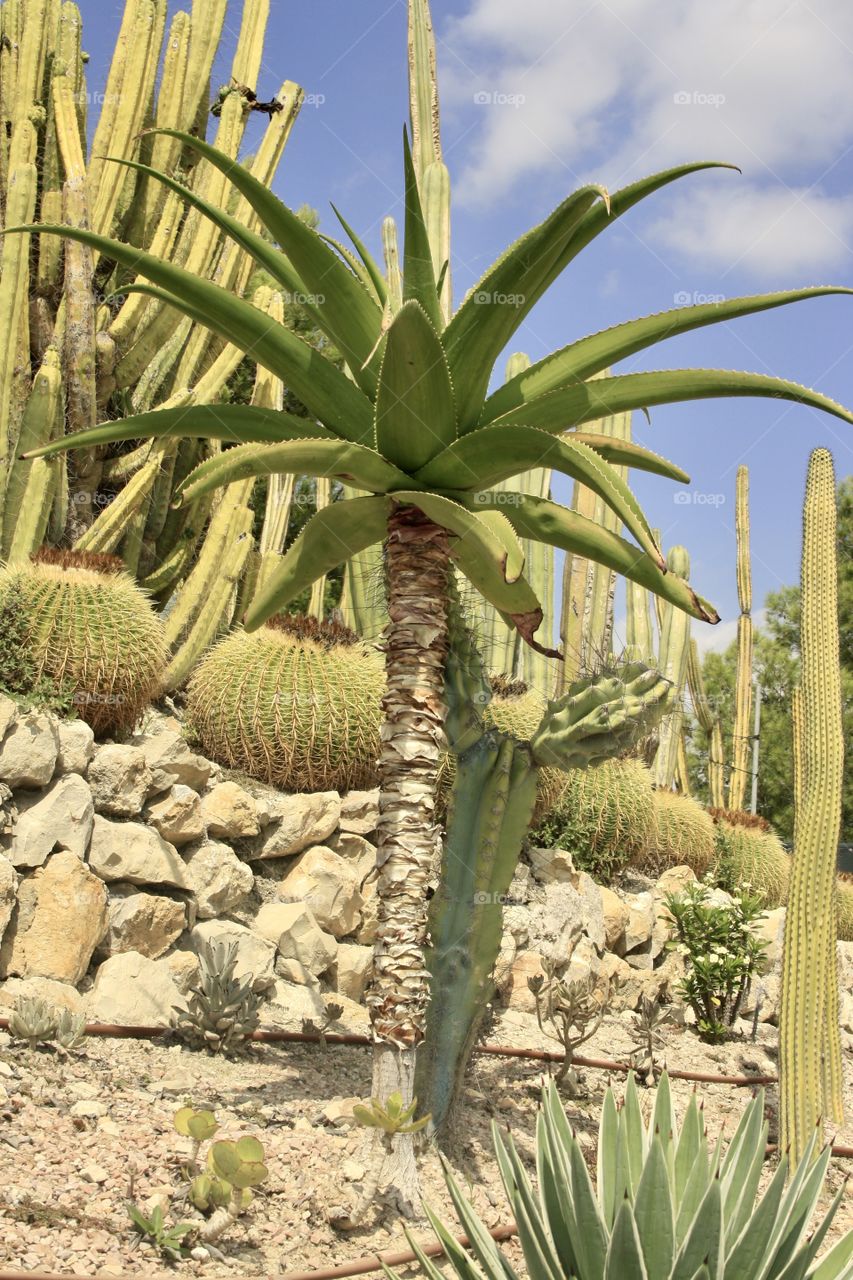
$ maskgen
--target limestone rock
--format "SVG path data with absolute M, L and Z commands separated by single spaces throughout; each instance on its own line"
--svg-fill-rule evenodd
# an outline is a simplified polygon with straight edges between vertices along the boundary
M 376 830 L 379 818 L 379 788 L 364 791 L 351 791 L 341 797 L 340 826 L 342 831 L 364 836 Z
M 90 847 L 89 862 L 92 869 L 105 881 L 124 881 L 140 885 L 168 885 L 176 888 L 190 889 L 185 866 L 173 845 L 169 844 L 155 831 L 141 823 L 131 822 L 117 823 L 96 814 Z
M 278 978 L 283 979 L 287 982 L 309 987 L 317 991 L 321 989 L 320 979 L 309 971 L 303 964 L 296 960 L 282 957 L 278 955 L 275 962 L 275 972 Z
M 254 859 L 278 858 L 298 853 L 328 838 L 340 824 L 341 800 L 337 791 L 329 791 L 310 794 L 283 796 L 279 816 L 275 823 L 267 827 L 252 844 L 250 857 Z
M 585 933 L 599 950 L 604 950 L 605 938 L 602 899 L 597 885 L 585 872 L 576 872 L 573 883 L 553 881 L 545 885 L 526 908 L 511 908 L 509 913 L 521 911 L 525 918 L 531 946 L 560 964 L 567 959 L 572 937 L 577 932 Z
M 534 876 L 542 883 L 563 882 L 573 883 L 577 874 L 571 856 L 568 852 L 558 849 L 530 848 L 528 852 Z
M 329 839 L 327 847 L 331 848 L 334 852 L 347 859 L 356 869 L 360 887 L 376 865 L 376 847 L 361 835 L 341 831 Z
M 611 988 L 609 1008 L 615 1013 L 625 1010 L 636 1010 L 643 998 L 657 999 L 666 985 L 666 975 L 657 970 L 637 970 L 620 957 L 608 952 L 601 959 L 600 979 L 603 984 L 608 980 L 618 979 L 619 984 L 618 988 Z
M 508 992 L 511 982 L 512 967 L 518 954 L 518 945 L 513 934 L 505 929 L 503 933 L 499 952 L 495 965 L 494 978 L 496 990 L 503 994 Z
M 372 946 L 376 940 L 378 929 L 378 892 L 376 879 L 372 879 L 363 884 L 360 892 L 362 897 L 361 922 L 355 933 L 355 941 L 360 944 Z
M 371 947 L 348 943 L 342 943 L 338 946 L 335 967 L 335 987 L 338 992 L 357 1002 L 361 1002 L 372 973 L 373 961 L 373 951 Z
M 229 845 L 213 840 L 205 840 L 184 851 L 185 879 L 195 897 L 198 915 L 203 920 L 227 914 L 239 905 L 252 890 L 254 877 L 250 867 L 240 859 Z
M 207 760 L 193 752 L 179 731 L 166 730 L 159 733 L 136 735 L 134 741 L 143 752 L 151 774 L 149 794 L 156 794 L 178 784 L 187 786 L 197 791 L 205 790 L 211 775 L 212 766 Z
M 14 700 L 5 695 L 0 694 L 0 740 L 2 740 L 16 718 L 18 713 L 18 707 Z
M 69 774 L 57 779 L 42 796 L 31 799 L 20 798 L 18 804 L 18 817 L 12 837 L 3 837 L 2 844 L 10 861 L 18 868 L 42 866 L 49 854 L 58 848 L 68 850 L 83 860 L 87 851 L 93 828 L 94 809 L 91 791 L 86 781 L 77 774 Z
M 335 960 L 338 952 L 338 944 L 334 936 L 321 928 L 309 906 L 302 902 L 270 902 L 262 905 L 253 925 L 254 931 L 273 943 L 282 957 L 296 961 L 315 977 L 324 973 Z
M 330 1000 L 343 1007 L 341 1017 L 330 1029 L 331 1033 L 367 1034 L 369 1027 L 369 1019 L 367 1010 L 344 995 L 325 995 L 312 986 L 301 985 L 277 978 L 268 993 L 268 999 L 260 1012 L 261 1026 L 301 1032 L 303 1019 L 310 1019 L 317 1024 L 325 1020 L 324 1005 Z
M 156 894 L 133 893 L 110 899 L 108 906 L 109 922 L 107 931 L 98 950 L 109 955 L 133 951 L 153 960 L 164 954 L 184 930 L 186 922 L 186 909 L 183 903 Z
M 619 896 L 606 886 L 600 886 L 599 890 L 601 895 L 606 949 L 621 954 L 625 946 L 625 930 L 629 920 L 630 912 L 628 907 Z
M 359 888 L 357 873 L 350 862 L 326 847 L 319 845 L 307 850 L 280 884 L 278 894 L 283 901 L 303 902 L 310 907 L 321 927 L 340 938 L 352 933 L 358 925 L 363 900 Z
M 238 839 L 256 836 L 260 829 L 255 801 L 247 791 L 232 781 L 227 781 L 218 784 L 203 796 L 201 803 L 202 816 L 210 836 Z
M 0 985 L 0 1007 L 13 1008 L 19 999 L 29 998 L 42 1000 L 61 1011 L 65 1009 L 74 1014 L 82 1012 L 84 1007 L 84 998 L 71 983 L 35 976 L 26 978 L 11 977 Z
M 56 766 L 59 747 L 58 734 L 54 720 L 46 714 L 33 711 L 19 715 L 11 721 L 0 750 L 0 779 L 14 789 L 34 789 L 46 786 L 52 779 Z
M 195 952 L 178 945 L 173 951 L 162 957 L 163 963 L 167 965 L 172 978 L 182 995 L 188 995 L 196 986 L 200 968 L 199 960 Z
M 86 998 L 86 1016 L 89 1021 L 123 1025 L 170 1026 L 173 1006 L 186 1007 L 186 1002 L 174 979 L 172 971 L 166 959 L 154 960 L 130 950 L 107 958 L 98 968 L 93 986 Z
M 200 798 L 194 790 L 182 784 L 177 784 L 146 807 L 145 820 L 155 828 L 164 839 L 175 846 L 179 847 L 203 838 L 205 834 L 205 825 Z
M 68 721 L 60 721 L 57 726 L 59 744 L 57 764 L 57 771 L 63 774 L 76 773 L 84 776 L 95 753 L 95 745 L 93 729 L 83 720 L 77 719 Z
M 12 916 L 17 900 L 18 876 L 10 860 L 0 851 L 0 941 L 1 943 L 6 929 Z
M 696 875 L 692 868 L 686 865 L 679 865 L 674 867 L 667 868 L 656 881 L 654 888 L 655 895 L 661 899 L 670 894 L 683 894 L 687 888 L 698 883 Z
M 649 892 L 632 895 L 628 901 L 629 917 L 625 927 L 624 942 L 626 955 L 637 951 L 650 950 L 655 921 L 655 903 L 653 895 Z
M 536 1012 L 536 1000 L 528 985 L 528 979 L 532 977 L 544 976 L 541 955 L 532 951 L 519 951 L 512 965 L 508 987 L 507 1003 L 510 1009 L 531 1013 Z
M 74 853 L 63 851 L 52 855 L 44 865 L 19 885 L 17 911 L 7 930 L 0 953 L 0 975 L 41 976 L 76 985 L 85 973 L 93 953 L 107 926 L 107 893 L 104 885 Z
M 133 817 L 139 815 L 151 785 L 151 773 L 145 756 L 141 749 L 131 745 L 106 744 L 98 748 L 89 766 L 88 777 L 94 799 L 96 812 L 118 817 Z
M 275 945 L 245 926 L 227 921 L 209 920 L 196 925 L 189 935 L 189 944 L 197 951 L 200 941 L 211 942 L 237 943 L 235 974 L 237 978 L 247 975 L 251 975 L 253 991 L 262 992 L 274 983 Z

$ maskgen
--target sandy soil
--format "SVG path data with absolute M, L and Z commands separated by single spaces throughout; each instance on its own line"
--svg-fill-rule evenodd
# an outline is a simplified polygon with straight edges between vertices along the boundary
M 407 1247 L 402 1224 L 382 1211 L 360 1231 L 342 1235 L 327 1223 L 330 1206 L 355 1199 L 368 1162 L 368 1136 L 341 1119 L 370 1088 L 370 1050 L 355 1047 L 265 1046 L 250 1062 L 213 1058 L 154 1042 L 89 1038 L 83 1055 L 64 1061 L 48 1050 L 31 1051 L 11 1046 L 0 1032 L 0 1267 L 107 1276 L 160 1274 L 167 1269 L 149 1244 L 136 1244 L 124 1204 L 129 1196 L 142 1206 L 158 1195 L 175 1221 L 194 1215 L 183 1200 L 180 1166 L 189 1148 L 173 1129 L 172 1116 L 180 1105 L 213 1108 L 225 1139 L 253 1133 L 263 1141 L 271 1176 L 250 1211 L 218 1241 L 225 1260 L 189 1260 L 176 1264 L 171 1274 L 259 1276 L 323 1267 L 376 1252 Z M 522 1153 L 532 1155 L 532 1134 L 541 1070 L 535 1062 L 477 1056 L 471 1074 L 454 1163 L 484 1221 L 491 1227 L 511 1220 L 492 1154 L 489 1128 L 492 1118 L 511 1128 Z M 717 1047 L 703 1045 L 689 1029 L 668 1032 L 664 1057 L 671 1068 L 725 1073 L 775 1073 L 775 1029 L 762 1026 L 757 1044 L 746 1038 Z M 750 1090 L 701 1085 L 708 1130 L 732 1129 Z M 583 1072 L 587 1096 L 570 1107 L 570 1116 L 593 1148 L 606 1074 L 592 1069 Z M 507 1011 L 489 1031 L 492 1042 L 548 1048 L 531 1016 Z M 632 1043 L 624 1016 L 608 1018 L 583 1051 L 586 1055 L 625 1058 Z M 421 1164 L 425 1199 L 456 1229 L 435 1151 L 427 1151 Z M 847 1124 L 836 1140 L 853 1145 L 853 1054 L 845 1054 Z M 843 1183 L 851 1161 L 833 1160 L 824 1201 Z M 853 1226 L 853 1196 L 847 1192 L 832 1237 Z M 682 1112 L 693 1085 L 674 1081 L 675 1106 Z M 767 1090 L 772 1142 L 775 1138 L 775 1088 Z M 415 1226 L 416 1235 L 431 1239 L 427 1226 Z M 518 1267 L 515 1246 L 503 1246 Z

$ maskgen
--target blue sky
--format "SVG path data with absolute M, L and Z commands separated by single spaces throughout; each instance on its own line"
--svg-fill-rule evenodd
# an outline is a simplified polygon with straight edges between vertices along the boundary
M 582 334 L 689 301 L 822 283 L 853 285 L 853 99 L 849 87 L 853 48 L 853 7 L 841 0 L 755 0 L 681 1 L 676 5 L 647 0 L 434 0 L 446 155 L 454 185 L 453 274 L 458 299 L 500 251 L 580 183 L 594 179 L 613 187 L 672 164 L 699 158 L 732 161 L 743 169 L 685 179 L 619 220 L 570 269 L 526 322 L 512 347 L 536 358 Z M 635 420 L 636 438 L 681 464 L 693 477 L 688 496 L 664 480 L 636 476 L 634 485 L 652 523 L 662 529 L 665 547 L 682 542 L 691 552 L 693 584 L 721 611 L 723 626 L 696 629 L 700 643 L 718 648 L 732 637 L 737 609 L 734 554 L 734 479 L 739 462 L 751 467 L 753 593 L 757 611 L 768 591 L 798 579 L 801 505 L 808 452 L 818 444 L 832 449 L 839 476 L 853 472 L 853 428 L 810 409 L 779 402 L 727 400 L 655 409 L 650 426 Z M 323 230 L 333 231 L 332 199 L 377 251 L 380 219 L 401 209 L 401 129 L 407 114 L 405 0 L 272 1 L 259 97 L 271 97 L 286 78 L 302 83 L 308 96 L 274 186 L 288 204 L 310 203 L 321 212 Z M 619 370 L 696 365 L 747 369 L 786 376 L 853 406 L 853 297 L 822 299 L 687 335 L 623 363 Z M 81 0 L 91 93 L 101 89 L 122 6 L 112 0 Z M 226 82 L 243 0 L 231 0 L 216 78 Z

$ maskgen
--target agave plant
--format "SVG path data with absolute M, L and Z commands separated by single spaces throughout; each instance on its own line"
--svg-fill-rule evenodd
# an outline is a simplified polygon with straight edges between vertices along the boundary
M 849 1280 L 853 1273 L 853 1232 L 848 1231 L 819 1262 L 815 1262 L 845 1191 L 841 1187 L 812 1233 L 805 1234 L 820 1196 L 830 1155 L 828 1146 L 814 1159 L 817 1136 L 789 1179 L 788 1155 L 782 1157 L 762 1195 L 758 1196 L 767 1138 L 763 1091 L 746 1108 L 724 1155 L 719 1141 L 710 1151 L 700 1108 L 693 1094 L 680 1130 L 672 1106 L 668 1076 L 662 1074 L 649 1124 L 644 1123 L 633 1076 L 629 1076 L 623 1107 L 618 1111 L 611 1089 L 605 1096 L 599 1131 L 595 1185 L 590 1176 L 584 1150 L 569 1123 L 553 1081 L 544 1091 L 536 1132 L 536 1192 L 513 1142 L 492 1125 L 501 1176 L 515 1219 L 529 1277 L 552 1280 L 565 1276 L 580 1280 L 784 1280 Z M 427 1213 L 455 1276 L 502 1280 L 517 1274 L 475 1213 L 445 1161 L 445 1176 L 453 1203 L 469 1241 L 467 1251 L 431 1211 Z M 444 1280 L 444 1274 L 411 1239 L 413 1250 L 429 1280 Z
M 449 297 L 448 175 L 440 154 L 434 80 L 422 72 L 413 95 L 413 149 L 404 133 L 405 236 L 401 267 L 392 287 L 361 240 L 341 221 L 355 251 L 338 247 L 299 218 L 245 168 L 199 138 L 170 128 L 154 131 L 187 147 L 228 177 L 266 232 L 260 235 L 165 172 L 128 160 L 119 162 L 170 189 L 239 245 L 289 294 L 299 296 L 317 326 L 343 356 L 343 371 L 251 303 L 171 262 L 79 227 L 41 224 L 37 230 L 87 244 L 148 282 L 130 286 L 211 329 L 282 379 L 313 415 L 313 423 L 261 405 L 179 406 L 104 424 L 31 452 L 45 458 L 70 447 L 147 438 L 204 438 L 227 445 L 185 478 L 179 489 L 184 503 L 242 478 L 303 473 L 340 480 L 361 493 L 318 510 L 254 596 L 243 621 L 253 630 L 328 571 L 376 544 L 384 544 L 387 602 L 385 725 L 380 760 L 379 897 L 375 976 L 370 1005 L 377 1048 L 373 1093 L 383 1098 L 398 1089 L 411 1101 L 414 1051 L 422 1038 L 429 989 L 423 958 L 427 908 L 426 889 L 437 841 L 434 796 L 442 746 L 449 567 L 453 564 L 524 640 L 554 658 L 560 655 L 536 637 L 543 610 L 524 573 L 522 538 L 598 561 L 701 620 L 717 622 L 716 610 L 667 567 L 651 528 L 616 466 L 631 466 L 685 482 L 682 470 L 635 444 L 581 429 L 608 414 L 698 398 L 743 395 L 790 399 L 853 421 L 853 415 L 824 396 L 778 377 L 691 368 L 597 377 L 612 364 L 689 330 L 841 289 L 806 289 L 684 308 L 634 320 L 577 341 L 520 371 L 490 396 L 491 370 L 531 310 L 580 252 L 641 200 L 700 170 L 722 166 L 701 162 L 671 168 L 611 193 L 597 185 L 583 186 L 504 252 L 452 314 Z M 634 541 L 545 498 L 492 486 L 540 466 L 579 481 L 602 499 Z M 412 58 L 435 66 L 427 1 L 409 0 Z

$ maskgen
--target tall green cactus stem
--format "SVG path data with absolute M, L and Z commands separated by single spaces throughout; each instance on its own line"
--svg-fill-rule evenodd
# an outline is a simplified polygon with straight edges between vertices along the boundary
M 835 886 L 836 851 L 839 837 L 844 754 L 839 653 L 835 477 L 831 453 L 817 448 L 810 456 L 804 508 L 801 586 L 801 656 L 803 781 L 801 810 L 795 821 L 795 839 L 783 951 L 780 1026 L 780 1144 L 798 1160 L 822 1117 L 836 1123 L 842 1122 L 841 1062 L 838 1032 L 837 908 Z
M 753 625 L 751 615 L 752 600 L 749 537 L 749 475 L 747 466 L 741 465 L 737 471 L 736 490 L 737 584 L 739 603 L 737 669 L 731 772 L 729 780 L 728 808 L 734 812 L 743 809 L 747 783 L 750 772 L 750 751 L 752 731 L 752 707 Z
M 661 717 L 669 691 L 669 683 L 640 664 L 629 665 L 618 676 L 603 676 L 574 683 L 565 696 L 550 703 L 540 724 L 528 743 L 483 725 L 483 712 L 492 698 L 482 660 L 466 626 L 454 591 L 445 687 L 447 741 L 459 760 L 451 795 L 439 885 L 430 913 L 430 955 L 431 993 L 425 1040 L 418 1061 L 417 1093 L 441 1140 L 446 1140 L 469 1056 L 487 1003 L 495 990 L 492 976 L 502 937 L 502 906 L 535 810 L 539 770 L 543 768 L 576 769 L 612 757 Z
M 672 683 L 672 694 L 670 710 L 661 724 L 658 749 L 654 761 L 653 774 L 655 785 L 662 790 L 670 790 L 677 776 L 678 748 L 683 722 L 683 695 L 687 678 L 690 632 L 690 621 L 684 613 L 666 604 L 662 611 L 659 669 Z M 687 580 L 689 576 L 689 555 L 684 547 L 676 546 L 668 552 L 667 561 L 669 571 Z
M 639 584 L 626 580 L 626 649 L 629 656 L 634 659 L 650 661 L 656 653 L 656 648 L 653 631 L 650 593 Z
M 450 177 L 442 155 L 435 41 L 429 5 L 425 0 L 414 0 L 409 6 L 409 78 L 413 160 L 421 198 L 436 280 L 443 276 L 439 301 L 445 321 L 449 320 L 452 309 L 452 289 L 450 264 Z
M 707 780 L 710 806 L 721 809 L 725 807 L 724 786 L 724 761 L 722 747 L 722 733 L 719 718 L 713 711 L 708 700 L 697 643 L 692 637 L 688 646 L 687 684 L 694 713 L 708 740 L 707 769 Z

